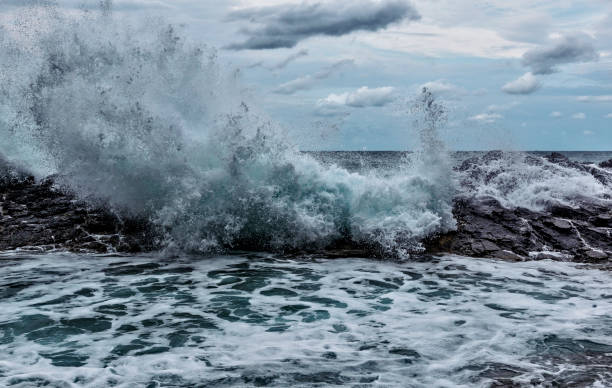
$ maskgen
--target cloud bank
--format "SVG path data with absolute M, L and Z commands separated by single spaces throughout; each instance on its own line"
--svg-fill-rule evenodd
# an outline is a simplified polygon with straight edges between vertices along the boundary
M 410 3 L 404 0 L 384 0 L 380 1 L 366 0 L 339 0 L 332 2 L 319 3 L 305 2 L 297 4 L 286 4 L 273 6 L 249 8 L 233 12 L 229 16 L 230 21 L 246 20 L 260 25 L 254 28 L 245 28 L 241 32 L 248 36 L 247 40 L 241 43 L 236 43 L 226 47 L 235 50 L 250 49 L 254 50 L 284 48 L 291 48 L 301 41 L 313 36 L 341 36 L 356 31 L 377 31 L 402 20 L 420 20 L 420 15 Z
M 541 85 L 537 78 L 530 72 L 529 72 L 515 80 L 507 83 L 502 87 L 502 91 L 509 94 L 518 95 L 524 95 L 533 93 L 541 87 Z

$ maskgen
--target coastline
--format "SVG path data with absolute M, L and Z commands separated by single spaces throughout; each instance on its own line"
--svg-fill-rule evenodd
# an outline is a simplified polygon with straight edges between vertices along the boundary
M 453 254 L 475 258 L 486 257 L 514 261 L 537 260 L 545 259 L 595 264 L 608 264 L 612 255 L 612 212 L 608 201 L 589 197 L 575 198 L 579 206 L 569 206 L 562 204 L 551 204 L 543 210 L 535 210 L 522 207 L 508 208 L 495 198 L 488 196 L 475 197 L 460 193 L 453 200 L 453 214 L 457 222 L 457 230 L 432 236 L 423 241 L 424 254 Z M 0 250 L 4 251 L 17 249 L 39 251 L 59 250 L 81 253 L 125 253 L 148 252 L 161 249 L 159 233 L 153 225 L 143 219 L 122 216 L 109 210 L 103 205 L 95 206 L 77 199 L 69 191 L 55 185 L 52 176 L 38 182 L 32 177 L 4 166 L 0 183 L 1 194 Z M 356 256 L 377 257 L 377 251 L 349 241 L 339 241 L 323 250 L 285 252 L 322 255 L 332 258 Z M 601 162 L 599 168 L 572 161 L 557 152 L 546 156 L 547 161 L 592 174 L 606 185 L 612 181 L 611 161 Z M 461 171 L 471 170 L 469 174 L 491 172 L 475 170 L 501 156 L 502 152 L 492 151 L 466 160 L 454 169 Z M 237 248 L 248 250 L 248 246 Z

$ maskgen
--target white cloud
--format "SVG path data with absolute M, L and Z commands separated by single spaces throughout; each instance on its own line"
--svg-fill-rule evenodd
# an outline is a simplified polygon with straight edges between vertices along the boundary
M 503 118 L 503 116 L 497 113 L 482 113 L 468 118 L 473 121 L 477 121 L 483 123 L 493 123 L 502 118 Z
M 606 118 L 612 118 L 612 113 L 610 113 L 604 116 Z
M 584 129 L 583 134 L 588 136 L 589 135 L 595 134 L 594 133 L 594 132 L 590 130 L 585 130 Z
M 359 108 L 364 107 L 378 107 L 386 105 L 394 100 L 394 93 L 395 89 L 392 87 L 384 87 L 374 88 L 362 87 L 355 91 L 339 94 L 331 94 L 327 97 L 318 101 L 317 106 L 347 106 Z
M 502 91 L 509 94 L 521 94 L 523 95 L 532 93 L 539 89 L 541 85 L 536 77 L 530 72 L 528 72 L 517 79 L 513 81 L 509 82 L 502 87 Z
M 550 117 L 557 118 L 561 117 L 564 115 L 560 112 L 558 111 L 554 111 L 550 113 Z
M 431 81 L 420 85 L 419 89 L 427 88 L 430 91 L 435 94 L 440 94 L 455 93 L 461 90 L 455 85 L 444 80 L 437 80 L 435 81 Z
M 571 116 L 573 119 L 577 119 L 581 120 L 586 119 L 586 114 L 581 112 L 577 113 L 576 113 Z
M 471 56 L 485 58 L 517 58 L 532 45 L 514 43 L 501 37 L 496 31 L 478 26 L 443 26 L 421 22 L 417 22 L 409 25 L 402 25 L 398 27 L 377 33 L 363 33 L 355 37 L 356 40 L 376 48 L 400 52 L 404 52 L 434 57 L 443 57 L 450 54 Z
M 520 105 L 520 103 L 516 101 L 512 101 L 512 102 L 504 104 L 493 104 L 488 106 L 486 110 L 489 112 L 501 112 L 510 110 L 515 107 L 519 105 Z
M 600 95 L 596 96 L 580 96 L 576 99 L 581 102 L 612 102 L 612 95 Z

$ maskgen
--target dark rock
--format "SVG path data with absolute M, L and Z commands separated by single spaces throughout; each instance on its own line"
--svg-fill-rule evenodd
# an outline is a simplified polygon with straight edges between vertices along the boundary
M 527 260 L 527 258 L 509 251 L 498 251 L 493 254 L 492 257 L 504 260 L 511 261 L 523 261 Z
M 133 252 L 153 249 L 153 229 L 145 222 L 134 220 L 124 220 L 103 206 L 92 206 L 76 199 L 72 194 L 53 185 L 53 176 L 37 183 L 32 176 L 10 168 L 0 162 L 0 250 L 24 249 L 47 250 L 64 250 L 101 253 L 120 251 Z
M 562 260 L 569 258 L 576 261 L 606 260 L 612 250 L 611 228 L 595 226 L 607 221 L 607 217 L 600 219 L 601 211 L 608 205 L 593 200 L 581 202 L 581 206 L 577 208 L 559 207 L 553 208 L 556 214 L 563 214 L 564 218 L 552 217 L 549 211 L 535 211 L 521 208 L 511 209 L 506 208 L 493 198 L 489 197 L 478 198 L 462 196 L 455 198 L 454 215 L 457 221 L 457 230 L 426 242 L 427 250 L 434 253 L 447 252 L 476 257 L 490 256 L 508 260 L 522 260 L 526 258 Z M 550 250 L 560 254 L 547 254 Z
M 599 261 L 604 260 L 608 258 L 608 254 L 604 252 L 596 250 L 590 250 L 586 252 L 585 251 L 585 256 L 590 260 Z
M 547 224 L 558 230 L 565 232 L 569 232 L 573 228 L 571 223 L 565 220 L 556 218 L 551 218 L 553 219 L 548 219 L 544 221 Z
M 453 211 L 457 224 L 457 230 L 426 241 L 425 245 L 428 251 L 434 253 L 447 252 L 476 257 L 492 256 L 508 260 L 520 260 L 528 257 L 536 259 L 570 260 L 588 262 L 609 260 L 612 250 L 612 214 L 609 201 L 597 198 L 581 197 L 572 198 L 574 207 L 556 203 L 546 204 L 544 210 L 540 211 L 521 208 L 505 208 L 493 197 L 480 197 L 464 194 L 455 198 Z M 606 172 L 592 166 L 572 161 L 560 153 L 552 153 L 544 159 L 535 156 L 514 154 L 505 154 L 500 151 L 493 151 L 480 156 L 466 160 L 455 169 L 461 172 L 463 179 L 460 183 L 466 193 L 472 192 L 478 182 L 486 184 L 501 174 L 505 173 L 506 159 L 511 162 L 512 158 L 517 157 L 526 164 L 547 169 L 546 161 L 591 175 L 605 185 L 612 186 L 612 174 Z M 503 177 L 510 191 L 522 183 L 509 177 Z M 492 162 L 495 168 L 490 168 Z
M 562 163 L 560 162 L 567 163 L 571 163 L 571 161 L 564 155 L 558 152 L 552 152 L 551 154 L 546 157 L 550 162 L 557 163 Z
M 590 221 L 594 226 L 601 227 L 611 227 L 612 225 L 612 214 L 608 213 L 609 214 L 601 214 L 591 218 Z
M 603 168 L 612 169 L 612 159 L 609 159 L 609 160 L 599 163 L 599 167 Z

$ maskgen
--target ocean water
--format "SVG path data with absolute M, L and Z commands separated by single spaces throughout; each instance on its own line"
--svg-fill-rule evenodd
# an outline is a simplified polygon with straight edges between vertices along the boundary
M 422 258 L 408 262 L 379 261 L 355 258 L 337 260 L 245 253 L 215 257 L 93 256 L 56 253 L 42 254 L 10 253 L 0 258 L 0 385 L 10 387 L 46 386 L 51 387 L 224 387 L 228 386 L 315 387 L 459 387 L 518 386 L 611 386 L 612 373 L 612 274 L 574 264 L 544 261 L 516 263 L 451 256 Z
M 314 155 L 317 159 L 329 164 L 338 164 L 350 170 L 359 171 L 365 169 L 392 170 L 402 163 L 405 158 L 410 156 L 413 152 L 405 151 L 307 151 L 306 153 Z M 612 159 L 612 151 L 507 151 L 508 154 L 532 155 L 532 156 L 545 157 L 554 152 L 559 153 L 576 162 L 591 164 L 595 164 Z M 487 151 L 456 151 L 448 153 L 454 166 L 458 166 L 464 161 L 469 158 L 483 156 Z
M 425 89 L 408 109 L 406 136 L 416 137 L 419 147 L 410 153 L 303 153 L 283 128 L 257 106 L 257 95 L 246 93 L 238 72 L 226 69 L 214 49 L 184 37 L 180 28 L 159 19 L 117 19 L 110 10 L 64 12 L 45 0 L 18 8 L 0 27 L 0 161 L 41 179 L 52 173 L 57 186 L 94 205 L 104 205 L 121 216 L 147 218 L 159 236 L 160 253 L 137 256 L 10 252 L 0 254 L 0 386 L 94 387 L 337 386 L 364 387 L 583 386 L 605 387 L 612 385 L 612 293 L 610 273 L 569 263 L 537 262 L 508 263 L 481 259 L 421 256 L 423 238 L 455 229 L 451 203 L 456 195 L 493 196 L 505 206 L 541 209 L 554 202 L 574 206 L 577 195 L 611 202 L 612 186 L 588 172 L 549 162 L 537 153 L 507 153 L 459 172 L 452 167 L 480 153 L 451 153 L 438 135 L 446 120 L 444 105 Z M 337 260 L 278 254 L 344 245 L 366 247 L 382 260 L 358 258 Z M 612 157 L 611 153 L 567 153 L 573 159 L 593 164 Z

